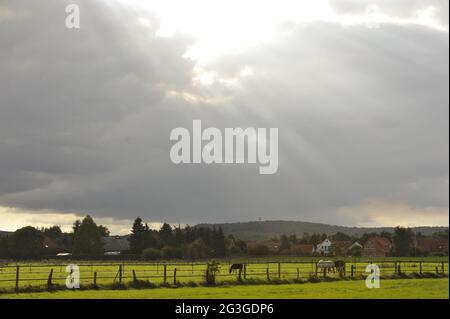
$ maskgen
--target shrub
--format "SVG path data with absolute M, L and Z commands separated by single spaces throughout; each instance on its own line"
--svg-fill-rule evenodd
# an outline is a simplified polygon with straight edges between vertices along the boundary
M 220 270 L 220 266 L 218 262 L 213 261 L 209 263 L 208 262 L 205 276 L 205 281 L 207 285 L 215 285 L 216 275 Z

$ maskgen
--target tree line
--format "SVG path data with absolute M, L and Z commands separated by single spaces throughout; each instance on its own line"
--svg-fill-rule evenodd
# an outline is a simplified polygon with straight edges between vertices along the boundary
M 165 222 L 159 230 L 153 230 L 138 217 L 133 224 L 129 239 L 130 245 L 130 252 L 135 255 L 142 255 L 143 259 L 153 260 L 160 259 L 179 259 L 183 258 L 190 259 L 211 258 L 209 257 L 222 258 L 226 256 L 227 249 L 226 238 L 221 228 L 199 228 L 187 226 L 183 228 L 179 227 L 173 228 Z
M 129 250 L 121 251 L 121 255 L 148 260 L 169 259 L 200 259 L 244 256 L 263 257 L 271 255 L 302 256 L 310 256 L 311 252 L 300 249 L 302 245 L 315 246 L 328 238 L 335 243 L 344 241 L 364 245 L 370 237 L 383 237 L 389 239 L 394 249 L 388 253 L 393 256 L 417 256 L 421 254 L 414 249 L 414 239 L 424 237 L 420 234 L 414 234 L 410 228 L 396 227 L 394 232 L 368 233 L 361 236 L 352 236 L 339 232 L 333 235 L 304 233 L 301 237 L 294 235 L 285 235 L 260 242 L 247 242 L 236 238 L 232 235 L 225 236 L 221 227 L 173 227 L 165 222 L 159 230 L 152 229 L 139 217 L 133 221 L 130 234 L 121 240 L 128 240 Z M 0 237 L 0 258 L 29 259 L 49 258 L 61 252 L 69 253 L 75 258 L 97 258 L 104 255 L 104 238 L 110 236 L 110 232 L 106 226 L 96 224 L 92 217 L 87 216 L 82 220 L 76 220 L 70 232 L 63 232 L 59 226 L 54 226 L 46 228 L 36 228 L 29 226 L 17 230 L 9 236 Z M 334 245 L 330 254 L 338 256 L 350 255 L 355 256 L 361 256 L 361 249 L 356 247 L 351 251 L 343 251 L 339 245 Z M 448 238 L 448 230 L 432 235 L 438 238 Z
M 71 232 L 64 233 L 58 225 L 47 228 L 38 228 L 27 226 L 17 230 L 9 236 L 0 237 L 0 258 L 35 259 L 46 257 L 51 257 L 63 252 L 71 254 L 74 258 L 98 258 L 104 254 L 104 238 L 110 235 L 108 228 L 102 225 L 97 225 L 91 216 L 86 216 L 82 221 L 78 220 L 74 223 Z M 227 246 L 232 237 L 226 238 L 221 228 L 199 228 L 187 226 L 183 228 L 179 227 L 173 227 L 165 222 L 159 230 L 153 230 L 138 217 L 134 222 L 131 229 L 131 233 L 128 237 L 130 250 L 122 253 L 146 259 L 163 259 L 182 258 L 195 259 L 212 257 L 217 258 L 225 257 L 227 252 Z M 243 242 L 236 239 L 236 249 L 240 250 L 243 246 Z

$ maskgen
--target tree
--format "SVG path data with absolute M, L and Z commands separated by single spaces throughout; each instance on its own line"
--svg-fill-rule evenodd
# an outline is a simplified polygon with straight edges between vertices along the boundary
M 308 237 L 309 239 L 309 240 L 308 244 L 312 244 L 312 245 L 316 246 L 324 240 L 324 238 L 323 240 L 320 234 L 315 234 L 315 233 Z
M 150 230 L 147 224 L 144 224 L 141 218 L 139 217 L 135 219 L 132 227 L 131 234 L 129 239 L 131 252 L 135 254 L 141 254 L 145 248 L 152 248 L 151 241 L 150 243 L 151 234 Z
M 45 228 L 43 229 L 44 235 L 52 239 L 60 239 L 62 236 L 62 231 L 60 227 L 55 225 L 48 228 Z
M 245 253 L 247 250 L 247 243 L 244 241 L 240 239 L 236 239 L 235 242 L 235 246 L 239 248 L 241 252 Z
M 298 243 L 298 239 L 296 235 L 294 234 L 293 234 L 289 236 L 289 242 L 295 245 L 296 244 Z
M 79 228 L 81 224 L 81 221 L 80 220 L 76 220 L 73 225 L 72 227 L 73 231 L 74 236 L 75 235 Z
M 348 241 L 352 239 L 351 237 L 346 234 L 341 232 L 338 232 L 332 236 L 332 240 L 339 241 Z
M 223 231 L 221 227 L 220 226 L 218 230 L 214 229 L 213 232 L 213 244 L 214 256 L 220 258 L 225 257 L 226 253 L 226 248 L 225 237 Z
M 410 256 L 412 251 L 413 245 L 413 234 L 411 229 L 409 228 L 405 228 L 398 226 L 397 226 L 394 231 L 393 241 L 394 255 L 399 256 Z
M 11 243 L 10 245 L 11 240 L 10 237 L 0 237 L 0 259 L 3 258 L 8 258 L 13 256 L 11 256 L 10 247 Z
M 87 256 L 92 257 L 101 255 L 103 252 L 102 232 L 101 230 L 90 216 L 86 216 L 81 223 L 75 234 L 72 252 L 74 256 Z
M 13 255 L 17 258 L 24 259 L 40 258 L 43 252 L 44 234 L 40 231 L 33 227 L 29 226 L 21 228 L 15 231 L 12 237 L 12 251 Z
M 160 250 L 155 248 L 147 248 L 142 251 L 142 258 L 145 260 L 156 260 L 161 259 L 162 255 Z
M 166 246 L 162 248 L 161 252 L 164 259 L 181 259 L 183 256 L 183 251 L 180 249 L 182 248 L 167 246 Z
M 195 240 L 191 243 L 186 246 L 185 251 L 185 257 L 192 260 L 197 259 L 203 258 L 207 257 L 207 248 L 205 244 L 201 238 Z
M 288 238 L 284 233 L 280 238 L 280 244 L 279 251 L 285 251 L 290 249 L 290 243 Z
M 159 232 L 159 235 L 162 247 L 163 246 L 171 246 L 173 243 L 172 227 L 167 223 L 164 223 L 161 228 Z
M 103 238 L 104 237 L 108 237 L 110 236 L 110 232 L 108 228 L 106 226 L 100 225 L 99 224 L 98 228 Z
M 362 256 L 362 247 L 361 247 L 357 245 L 353 245 L 353 246 L 348 252 L 349 256 L 356 257 Z

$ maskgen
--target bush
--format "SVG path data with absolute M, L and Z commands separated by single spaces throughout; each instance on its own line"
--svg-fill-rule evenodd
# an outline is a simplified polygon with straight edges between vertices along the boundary
M 148 249 L 144 249 L 142 253 L 142 258 L 145 260 L 156 260 L 161 259 L 162 255 L 160 250 L 153 248 L 146 248 Z
M 216 275 L 219 271 L 220 273 L 220 267 L 219 263 L 213 261 L 207 264 L 207 268 L 205 274 L 205 281 L 206 285 L 215 285 L 216 279 Z
M 137 281 L 133 281 L 128 284 L 130 287 L 138 289 L 149 288 L 157 288 L 158 286 L 154 283 L 151 282 L 147 280 L 135 280 Z

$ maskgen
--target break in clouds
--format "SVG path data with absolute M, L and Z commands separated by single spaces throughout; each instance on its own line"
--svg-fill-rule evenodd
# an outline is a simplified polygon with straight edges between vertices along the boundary
M 273 36 L 243 49 L 218 56 L 201 66 L 188 52 L 198 41 L 195 35 L 181 32 L 163 36 L 157 33 L 165 17 L 105 1 L 36 1 L 0 0 L 0 219 L 0 230 L 14 224 L 14 214 L 1 212 L 13 208 L 17 216 L 45 211 L 83 215 L 91 212 L 95 217 L 113 220 L 128 220 L 140 215 L 150 221 L 166 221 L 174 223 L 227 222 L 263 219 L 303 220 L 347 225 L 426 224 L 448 225 L 449 186 L 448 1 L 415 1 L 412 8 L 409 2 L 373 1 L 392 19 L 373 28 L 361 23 L 349 24 L 323 20 L 305 22 L 285 21 L 278 26 Z M 204 127 L 279 128 L 278 172 L 272 175 L 259 175 L 257 166 L 248 164 L 174 165 L 169 158 L 171 129 L 178 127 L 191 127 L 194 119 L 201 120 Z M 332 0 L 328 5 L 338 16 L 358 15 L 365 11 L 360 2 Z M 81 10 L 81 28 L 75 31 L 65 28 L 65 5 L 78 2 Z M 435 7 L 429 18 L 440 28 L 413 22 L 395 23 L 395 19 L 414 19 L 418 10 Z

